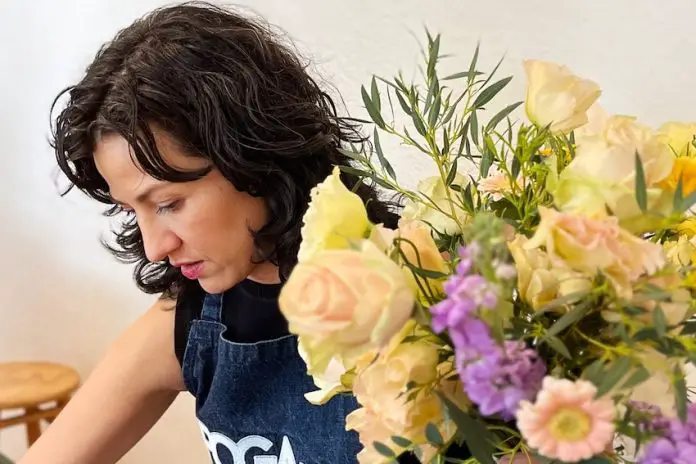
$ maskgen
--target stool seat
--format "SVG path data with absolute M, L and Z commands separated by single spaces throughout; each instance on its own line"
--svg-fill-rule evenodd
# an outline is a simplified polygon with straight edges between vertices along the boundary
M 0 363 L 0 409 L 9 409 L 29 407 L 52 401 L 62 400 L 69 396 L 76 390 L 80 383 L 80 376 L 73 368 L 59 364 L 44 362 L 12 362 L 8 363 Z
M 73 368 L 59 364 L 46 362 L 10 362 L 0 364 L 0 429 L 23 424 L 26 429 L 28 446 L 31 446 L 39 437 L 41 433 L 41 421 L 51 423 L 63 409 L 79 386 L 81 380 L 79 374 Z M 3 417 L 3 410 L 20 410 L 20 414 L 10 417 Z M 56 403 L 52 408 L 47 403 Z

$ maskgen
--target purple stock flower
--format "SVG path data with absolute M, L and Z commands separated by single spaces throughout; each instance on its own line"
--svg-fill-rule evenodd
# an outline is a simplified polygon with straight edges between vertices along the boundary
M 696 405 L 693 404 L 688 407 L 686 422 L 682 422 L 678 419 L 672 419 L 668 430 L 665 436 L 652 441 L 647 445 L 643 454 L 638 463 L 643 464 L 696 464 Z
M 496 346 L 495 350 L 486 353 L 479 359 L 469 363 L 465 361 L 460 366 L 459 372 L 468 396 L 479 408 L 482 414 L 487 416 L 499 414 L 506 420 L 513 419 L 521 400 L 533 400 L 541 387 L 543 378 L 546 373 L 546 367 L 534 350 L 526 348 L 520 341 L 505 341 L 504 347 Z

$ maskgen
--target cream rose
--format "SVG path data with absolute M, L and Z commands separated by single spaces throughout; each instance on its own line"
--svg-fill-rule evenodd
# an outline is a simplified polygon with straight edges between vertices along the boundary
M 446 187 L 439 175 L 421 180 L 417 186 L 417 190 L 427 197 L 417 201 L 409 199 L 405 201 L 402 215 L 402 219 L 421 220 L 432 225 L 438 232 L 452 235 L 460 232 L 457 222 L 464 224 L 469 216 L 461 206 L 461 194 L 450 187 Z M 453 183 L 465 188 L 468 183 L 467 178 L 457 173 Z M 428 198 L 435 203 L 436 207 L 427 199 Z M 454 200 L 451 204 L 448 195 Z
M 347 189 L 341 180 L 339 167 L 335 167 L 331 175 L 311 190 L 309 207 L 303 218 L 302 239 L 298 254 L 298 261 L 305 261 L 322 250 L 347 248 L 351 240 L 363 239 L 369 232 L 371 226 L 362 199 L 356 194 Z
M 635 123 L 635 118 L 622 116 L 611 116 L 603 131 L 594 135 L 578 138 L 575 158 L 561 173 L 553 193 L 556 206 L 563 211 L 580 213 L 596 216 L 605 216 L 608 207 L 612 214 L 620 219 L 622 226 L 632 231 L 637 231 L 652 226 L 646 222 L 646 216 L 640 209 L 635 197 L 636 168 L 635 157 L 637 152 L 642 161 L 647 191 L 647 206 L 650 211 L 657 214 L 669 214 L 672 206 L 672 194 L 664 190 L 659 183 L 670 175 L 674 162 L 674 157 L 662 138 L 648 128 Z
M 661 246 L 636 237 L 620 227 L 616 218 L 610 217 L 596 219 L 559 212 L 549 208 L 539 207 L 541 221 L 534 236 L 524 245 L 528 251 L 543 245 L 551 260 L 581 273 L 593 276 L 601 271 L 610 280 L 619 295 L 630 299 L 632 293 L 632 283 L 641 276 L 653 274 L 665 264 Z
M 517 235 L 515 239 L 508 243 L 508 247 L 515 263 L 518 279 L 518 289 L 521 299 L 529 304 L 533 309 L 537 310 L 557 298 L 576 292 L 591 289 L 591 279 L 558 263 L 553 263 L 546 253 L 539 249 L 526 249 L 525 246 L 528 240 L 524 235 Z
M 371 241 L 363 240 L 359 249 L 328 250 L 322 251 L 296 266 L 282 290 L 279 300 L 280 307 L 289 324 L 290 332 L 307 337 L 305 348 L 317 372 L 322 372 L 334 355 L 348 356 L 379 346 L 384 346 L 394 334 L 400 330 L 411 315 L 415 300 L 406 272 L 381 252 Z
M 567 67 L 552 63 L 536 60 L 526 60 L 523 64 L 528 81 L 525 105 L 527 116 L 536 125 L 542 127 L 550 126 L 550 130 L 554 133 L 568 133 L 574 129 L 587 123 L 588 119 L 586 113 L 601 94 L 600 88 L 592 81 L 580 78 L 572 73 Z

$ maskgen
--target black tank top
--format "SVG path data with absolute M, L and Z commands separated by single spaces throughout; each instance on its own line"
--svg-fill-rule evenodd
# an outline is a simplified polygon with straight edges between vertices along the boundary
M 225 292 L 222 320 L 227 329 L 222 336 L 231 341 L 241 343 L 251 343 L 278 338 L 288 334 L 288 325 L 286 320 L 279 309 L 278 300 L 282 284 L 262 284 L 249 280 L 244 280 L 236 286 Z M 190 288 L 178 298 L 176 307 L 175 322 L 175 352 L 180 364 L 182 363 L 191 322 L 200 318 L 205 293 L 198 284 Z

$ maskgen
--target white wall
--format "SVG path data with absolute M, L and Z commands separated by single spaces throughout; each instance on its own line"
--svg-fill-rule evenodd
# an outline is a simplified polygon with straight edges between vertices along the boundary
M 0 205 L 0 360 L 43 359 L 70 363 L 86 377 L 111 341 L 148 306 L 151 298 L 138 293 L 131 282 L 130 269 L 115 262 L 98 244 L 98 235 L 106 230 L 106 223 L 98 214 L 99 209 L 76 194 L 61 200 L 52 181 L 53 157 L 47 144 L 49 104 L 59 89 L 75 81 L 100 44 L 137 16 L 165 3 L 157 0 L 0 0 Z M 610 111 L 637 115 L 646 122 L 657 125 L 667 119 L 695 119 L 696 97 L 693 86 L 695 38 L 692 26 L 696 3 L 684 1 L 631 0 L 563 2 L 549 0 L 505 1 L 441 0 L 428 3 L 421 0 L 291 0 L 243 1 L 289 32 L 302 48 L 309 51 L 327 80 L 337 85 L 353 115 L 363 116 L 358 89 L 374 73 L 390 76 L 401 67 L 409 77 L 419 53 L 412 31 L 422 40 L 422 25 L 443 34 L 445 52 L 458 54 L 446 67 L 458 71 L 467 64 L 477 40 L 482 40 L 482 62 L 490 69 L 502 54 L 508 56 L 501 72 L 518 75 L 504 95 L 510 98 L 523 98 L 524 80 L 519 61 L 532 57 L 564 62 L 578 73 L 597 80 L 604 88 L 603 105 Z M 190 463 L 207 462 L 193 418 L 191 398 L 182 398 L 155 428 L 122 462 L 129 464 Z M 418 160 L 393 150 L 390 157 L 401 176 L 411 181 L 419 175 Z M 16 429 L 0 434 L 0 448 L 17 459 L 24 451 L 23 433 Z

